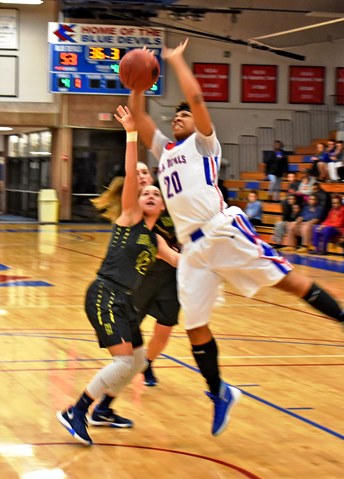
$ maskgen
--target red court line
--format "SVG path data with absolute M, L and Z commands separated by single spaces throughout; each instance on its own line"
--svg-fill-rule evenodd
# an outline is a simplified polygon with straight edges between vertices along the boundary
M 227 467 L 238 472 L 248 479 L 263 479 L 256 475 L 240 467 L 225 461 L 208 456 L 190 452 L 180 450 L 157 447 L 140 445 L 122 444 L 101 443 L 95 442 L 94 445 L 106 447 L 121 447 L 128 448 L 139 449 L 158 452 L 164 452 L 174 454 L 181 455 L 204 460 Z M 68 443 L 70 442 L 62 443 L 58 442 L 54 443 L 53 442 L 49 443 L 47 442 L 45 443 L 32 443 L 29 445 L 38 447 L 47 446 L 74 446 L 81 447 L 73 443 Z
M 236 338 L 237 337 L 249 338 L 254 339 L 265 339 L 272 340 L 279 339 L 286 340 L 309 341 L 325 342 L 338 343 L 344 343 L 344 340 L 337 340 L 320 338 L 316 338 L 290 337 L 280 336 L 272 335 L 274 336 L 260 335 L 239 334 L 233 333 L 217 333 L 218 335 Z
M 256 298 L 252 297 L 254 298 L 250 298 L 250 300 L 279 307 L 293 311 L 299 312 L 305 314 L 326 319 L 331 321 L 335 321 L 335 320 L 324 315 L 323 315 L 309 311 L 302 310 L 288 306 L 282 304 L 276 303 L 269 301 Z M 247 299 L 247 297 L 238 293 L 229 292 L 225 291 L 225 295 L 226 294 L 242 298 Z
M 74 249 L 61 246 L 58 245 L 57 248 L 72 252 L 80 254 L 91 257 L 96 258 L 102 260 L 105 258 L 103 257 L 102 257 L 88 253 L 83 251 L 79 251 Z

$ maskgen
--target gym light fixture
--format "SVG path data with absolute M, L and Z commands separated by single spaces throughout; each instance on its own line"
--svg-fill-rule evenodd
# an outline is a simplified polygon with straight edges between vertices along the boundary
M 39 5 L 43 3 L 43 0 L 0 0 L 0 4 L 10 4 L 27 5 Z

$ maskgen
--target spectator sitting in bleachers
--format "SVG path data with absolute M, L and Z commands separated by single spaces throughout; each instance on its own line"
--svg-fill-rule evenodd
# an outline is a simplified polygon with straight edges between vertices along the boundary
M 312 175 L 311 177 L 311 170 L 307 169 L 303 169 L 302 171 L 301 169 L 301 180 L 298 188 L 296 192 L 296 194 L 298 198 L 298 203 L 302 204 L 306 203 L 309 195 L 312 194 L 312 188 L 316 180 Z
M 310 157 L 313 163 L 311 169 L 311 175 L 318 179 L 320 181 L 326 181 L 328 178 L 328 163 L 331 161 L 328 152 L 326 151 L 326 147 L 324 143 L 316 143 L 316 153 Z
M 287 176 L 287 179 L 288 183 L 286 192 L 287 194 L 283 200 L 281 201 L 282 209 L 283 212 L 288 203 L 288 196 L 291 194 L 297 195 L 297 192 L 300 185 L 300 180 L 297 179 L 297 173 L 293 172 L 289 172 Z M 297 198 L 297 203 L 298 201 L 298 196 Z
M 343 148 L 344 149 L 343 141 L 337 141 L 335 150 L 332 155 L 331 153 L 330 156 L 330 160 L 331 160 L 328 164 L 328 173 L 330 181 L 336 182 L 340 182 L 340 177 L 338 173 L 338 169 L 343 166 L 344 154 Z
M 300 179 L 299 181 L 297 172 L 289 172 L 287 175 L 287 183 L 288 181 L 287 189 L 287 193 L 289 194 L 293 194 L 297 192 L 300 184 Z
M 277 202 L 279 201 L 280 192 L 281 184 L 282 177 L 288 172 L 288 158 L 286 154 L 283 149 L 283 143 L 277 139 L 274 143 L 274 150 L 268 153 L 265 159 L 265 173 L 269 181 L 269 200 Z
M 331 207 L 331 195 L 322 188 L 323 183 L 317 182 L 315 182 L 312 187 L 312 194 L 314 194 L 317 196 L 317 200 L 318 204 L 322 209 L 322 217 L 320 218 L 320 222 L 324 221 Z
M 296 220 L 300 213 L 301 209 L 300 205 L 297 202 L 297 196 L 294 194 L 288 194 L 287 198 L 282 202 L 282 221 L 276 222 L 274 226 L 274 232 L 271 239 L 274 244 L 274 248 L 280 248 L 283 242 L 283 238 L 287 230 L 288 222 L 292 222 Z
M 336 146 L 336 140 L 332 139 L 331 139 L 327 141 L 327 146 L 326 144 L 325 150 L 328 154 L 330 157 L 335 154 Z
M 315 249 L 312 253 L 317 254 L 327 254 L 328 243 L 344 234 L 344 207 L 342 204 L 342 200 L 340 195 L 333 195 L 332 200 L 332 207 L 329 212 L 325 220 L 321 224 L 314 226 L 313 231 L 312 242 Z
M 343 166 L 338 167 L 337 172 L 340 179 L 339 181 L 342 182 L 344 182 L 344 164 L 343 165 Z M 343 162 L 344 163 L 344 159 Z
M 250 221 L 253 225 L 261 225 L 262 223 L 262 204 L 258 199 L 258 192 L 255 190 L 250 190 L 248 194 L 248 202 L 246 206 L 245 212 L 248 217 Z
M 301 245 L 297 250 L 298 253 L 305 253 L 309 251 L 311 247 L 311 241 L 313 226 L 319 222 L 322 215 L 321 207 L 317 203 L 317 199 L 316 195 L 311 194 L 308 199 L 307 204 L 303 206 L 300 214 L 295 221 L 288 223 L 287 232 L 287 240 L 288 246 L 282 249 L 282 251 L 295 251 L 297 244 L 297 237 L 301 236 Z

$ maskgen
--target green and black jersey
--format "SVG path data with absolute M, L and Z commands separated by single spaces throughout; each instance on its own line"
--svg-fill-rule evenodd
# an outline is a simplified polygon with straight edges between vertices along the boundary
M 121 286 L 130 291 L 135 290 L 141 279 L 156 260 L 157 246 L 157 238 L 155 233 L 148 228 L 144 221 L 130 227 L 125 227 L 115 224 L 107 252 L 106 256 L 98 272 L 99 277 L 113 282 Z
M 174 226 L 171 218 L 166 209 L 160 216 L 155 225 L 153 229 L 156 233 L 160 234 L 166 241 L 171 248 L 178 248 L 178 243 L 175 232 Z
M 177 240 L 173 223 L 171 218 L 166 209 L 160 216 L 152 230 L 164 238 L 170 247 L 177 251 L 180 251 L 180 246 Z M 172 266 L 162 260 L 158 259 L 154 265 L 154 268 L 148 272 L 153 274 L 171 270 Z

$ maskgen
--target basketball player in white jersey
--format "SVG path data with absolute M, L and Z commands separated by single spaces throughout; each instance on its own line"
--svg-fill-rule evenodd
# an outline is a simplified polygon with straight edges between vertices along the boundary
M 338 321 L 343 321 L 344 313 L 332 297 L 309 278 L 297 273 L 286 260 L 278 255 L 272 247 L 260 240 L 243 211 L 237 207 L 224 208 L 224 202 L 217 185 L 221 154 L 221 149 L 197 80 L 184 59 L 183 54 L 187 44 L 187 40 L 174 49 L 164 48 L 163 57 L 173 69 L 187 101 L 178 107 L 171 125 L 176 142 L 171 142 L 159 129 L 144 110 L 143 92 L 133 91 L 130 97 L 130 107 L 140 135 L 145 144 L 159 160 L 159 181 L 166 205 L 175 225 L 178 240 L 183 246 L 178 269 L 178 279 L 179 299 L 185 315 L 185 325 L 192 347 L 193 354 L 199 368 L 209 387 L 207 394 L 214 403 L 214 414 L 212 434 L 216 436 L 222 432 L 228 423 L 230 409 L 240 397 L 240 391 L 224 382 L 220 376 L 217 357 L 217 346 L 208 324 L 213 303 L 216 297 L 218 284 L 223 280 L 233 284 L 248 296 L 252 296 L 263 286 L 274 286 L 302 298 L 318 310 Z

